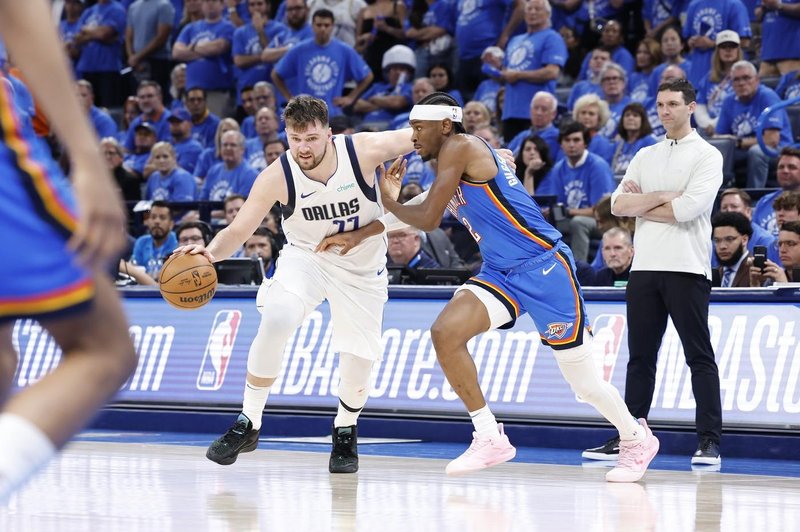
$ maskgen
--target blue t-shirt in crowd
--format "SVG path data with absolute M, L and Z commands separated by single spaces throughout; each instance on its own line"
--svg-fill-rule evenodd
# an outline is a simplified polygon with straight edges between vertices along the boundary
M 550 28 L 539 31 L 515 36 L 509 42 L 504 60 L 504 67 L 511 70 L 524 71 L 536 70 L 549 65 L 556 65 L 560 68 L 564 66 L 567 58 L 567 51 L 566 46 L 560 34 Z M 556 84 L 555 79 L 545 83 L 535 83 L 521 80 L 516 82 L 505 84 L 505 96 L 502 115 L 503 120 L 518 118 L 527 119 L 530 115 L 530 103 L 535 93 L 539 91 L 546 91 L 554 93 Z
M 707 109 L 708 115 L 712 118 L 718 117 L 722 107 L 722 102 L 729 96 L 733 94 L 733 87 L 730 77 L 725 77 L 719 82 L 714 82 L 710 80 L 710 73 L 704 76 L 697 86 L 697 103 L 705 105 Z
M 613 192 L 616 187 L 610 167 L 602 158 L 587 151 L 585 161 L 577 167 L 570 166 L 566 157 L 557 163 L 535 191 L 536 195 L 553 195 L 557 197 L 557 201 L 564 204 L 568 208 L 584 208 L 593 206 L 605 195 Z
M 391 122 L 398 114 L 409 111 L 412 103 L 412 83 L 403 83 L 393 86 L 385 82 L 376 82 L 368 89 L 363 94 L 360 98 L 366 100 L 373 96 L 403 96 L 406 101 L 406 107 L 395 112 L 392 112 L 384 109 L 380 109 L 367 113 L 362 120 L 365 122 Z
M 165 240 L 160 246 L 155 246 L 152 236 L 148 234 L 140 237 L 135 241 L 131 258 L 133 263 L 144 267 L 146 271 L 152 278 L 157 279 L 163 263 L 172 253 L 178 246 L 178 241 L 174 232 L 170 231 Z
M 242 161 L 238 166 L 230 170 L 227 169 L 224 163 L 219 163 L 211 167 L 206 176 L 200 195 L 200 200 L 219 201 L 223 201 L 229 194 L 240 194 L 244 196 L 249 195 L 250 190 L 258 174 L 259 173 Z
M 362 57 L 352 48 L 337 39 L 333 38 L 326 46 L 319 46 L 315 40 L 306 40 L 292 47 L 276 65 L 275 70 L 284 81 L 294 80 L 293 85 L 289 85 L 289 89 L 292 94 L 308 94 L 324 100 L 328 105 L 330 117 L 342 114 L 341 109 L 333 104 L 333 99 L 342 95 L 344 83 L 351 80 L 360 82 L 370 74 L 370 69 Z
M 530 136 L 536 135 L 543 139 L 549 148 L 549 154 L 552 161 L 556 162 L 564 156 L 558 141 L 559 129 L 552 124 L 541 130 L 536 131 L 532 128 L 519 133 L 508 143 L 507 148 L 512 151 L 515 157 L 517 156 L 524 140 Z
M 232 56 L 260 55 L 266 46 L 262 45 L 258 33 L 251 22 L 236 29 L 233 35 Z M 269 63 L 260 62 L 252 66 L 245 68 L 235 67 L 237 94 L 246 86 L 253 86 L 256 82 L 270 79 L 270 73 L 273 65 Z M 264 32 L 268 47 L 275 39 L 284 39 L 289 30 L 282 24 L 270 19 L 264 26 Z
M 179 167 L 177 167 L 165 176 L 160 172 L 156 171 L 148 178 L 145 197 L 146 200 L 154 201 L 158 200 L 170 202 L 193 201 L 196 195 L 196 187 L 194 178 L 189 172 Z
M 782 75 L 775 91 L 783 100 L 790 100 L 800 96 L 800 70 L 795 70 Z
M 636 71 L 631 73 L 630 73 L 627 85 L 628 93 L 632 101 L 642 103 L 649 97 L 650 77 L 650 73 Z
M 571 112 L 574 109 L 575 103 L 579 98 L 587 94 L 597 94 L 602 100 L 603 94 L 602 88 L 597 84 L 589 80 L 583 80 L 574 84 L 567 100 L 567 110 Z
M 78 23 L 80 27 L 94 28 L 100 26 L 109 26 L 115 30 L 116 34 L 113 40 L 109 42 L 97 40 L 91 40 L 83 45 L 76 67 L 79 73 L 118 72 L 122 67 L 122 46 L 126 25 L 126 16 L 124 8 L 116 2 L 112 1 L 106 4 L 96 4 L 83 11 Z
M 760 85 L 750 102 L 741 102 L 735 93 L 724 100 L 716 127 L 716 134 L 732 134 L 739 138 L 752 137 L 756 135 L 757 123 L 761 112 L 768 107 L 779 103 L 780 99 L 774 91 L 766 86 Z M 780 129 L 780 147 L 792 144 L 792 133 L 790 123 L 786 111 L 782 109 L 769 115 L 765 125 L 765 129 Z
M 623 46 L 619 46 L 611 52 L 611 61 L 621 66 L 626 72 L 629 75 L 635 70 L 635 60 L 632 54 Z M 591 53 L 587 53 L 584 58 L 578 78 L 580 80 L 584 80 L 588 79 L 589 71 L 589 63 L 591 59 Z
M 479 84 L 473 97 L 473 100 L 483 103 L 489 109 L 492 114 L 495 114 L 497 109 L 497 96 L 499 91 L 502 86 L 499 82 L 494 79 L 489 78 L 484 80 Z
M 233 87 L 233 66 L 231 53 L 229 51 L 218 55 L 198 59 L 187 62 L 186 79 L 186 88 L 199 87 L 208 90 L 227 90 Z M 232 42 L 235 27 L 225 19 L 211 23 L 203 20 L 188 24 L 179 34 L 177 41 L 187 46 L 223 39 Z
M 764 229 L 773 236 L 777 237 L 779 232 L 775 214 L 772 204 L 779 195 L 784 192 L 781 188 L 778 190 L 767 194 L 760 198 L 753 209 L 752 218 L 752 225 L 757 225 Z
M 613 159 L 613 163 L 612 172 L 616 175 L 620 175 L 624 174 L 636 153 L 642 148 L 656 144 L 657 140 L 651 135 L 647 135 L 631 143 L 623 140 L 618 140 L 615 146 L 615 155 Z
M 502 32 L 506 9 L 513 4 L 513 0 L 458 0 L 456 7 L 457 16 L 455 28 L 455 34 L 458 46 L 459 57 L 463 59 L 479 58 L 486 47 L 494 45 Z
M 800 58 L 800 19 L 788 16 L 784 13 L 773 10 L 769 10 L 764 13 L 762 25 L 761 61 L 774 61 L 786 59 L 795 59 Z M 783 0 L 782 4 L 799 4 L 800 0 Z
M 214 146 L 203 149 L 200 155 L 195 166 L 194 175 L 200 178 L 205 178 L 211 167 L 218 163 L 222 162 L 221 158 L 216 154 L 216 150 Z
M 589 152 L 597 155 L 605 161 L 610 166 L 612 163 L 615 146 L 611 141 L 604 136 L 598 133 L 592 137 L 587 148 Z
M 208 147 L 213 146 L 217 129 L 221 119 L 216 115 L 210 112 L 208 112 L 206 116 L 198 123 L 192 123 L 191 133 L 191 137 L 198 142 L 204 147 Z
M 688 6 L 686 21 L 683 27 L 683 37 L 685 41 L 694 36 L 705 36 L 714 41 L 718 32 L 725 30 L 733 30 L 742 38 L 748 38 L 752 35 L 749 18 L 745 7 L 739 0 L 693 0 Z M 705 50 L 694 49 L 689 52 L 687 59 L 691 61 L 692 65 L 690 69 L 685 69 L 689 80 L 696 85 L 711 69 L 711 58 L 715 47 L 711 47 Z
M 198 160 L 203 150 L 203 146 L 191 137 L 181 142 L 172 142 L 176 152 L 178 165 L 190 173 L 194 172 Z
M 109 114 L 95 106 L 92 106 L 89 113 L 89 117 L 99 138 L 101 139 L 107 137 L 116 137 L 117 131 L 117 126 L 113 119 Z

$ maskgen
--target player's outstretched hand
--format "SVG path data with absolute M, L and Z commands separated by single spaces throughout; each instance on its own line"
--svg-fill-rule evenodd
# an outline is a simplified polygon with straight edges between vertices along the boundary
M 334 234 L 323 239 L 315 249 L 316 253 L 327 252 L 331 252 L 340 255 L 344 255 L 363 241 L 360 230 Z
M 216 260 L 214 256 L 201 244 L 188 244 L 190 245 L 180 246 L 175 249 L 172 254 L 174 255 L 179 254 L 186 254 L 186 253 L 195 255 L 197 254 L 201 254 L 207 258 L 213 264 Z
M 388 170 L 384 170 L 383 164 L 379 166 L 380 182 L 382 197 L 394 200 L 398 198 L 407 169 L 407 162 L 401 155 L 391 164 Z
M 99 157 L 99 150 L 97 157 L 92 160 L 94 154 L 73 160 L 72 180 L 79 209 L 79 216 L 76 228 L 68 243 L 69 248 L 76 252 L 80 261 L 90 267 L 104 267 L 112 261 L 118 259 L 125 245 L 126 224 L 126 216 L 122 206 L 121 195 L 114 185 L 111 176 L 101 174 L 108 173 L 105 162 Z

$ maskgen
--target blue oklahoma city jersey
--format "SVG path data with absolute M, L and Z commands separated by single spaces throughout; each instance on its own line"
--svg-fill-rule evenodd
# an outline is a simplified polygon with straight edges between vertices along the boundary
M 575 265 L 569 250 L 560 240 L 562 235 L 545 220 L 540 209 L 505 162 L 488 145 L 499 171 L 492 179 L 484 183 L 473 183 L 462 178 L 447 209 L 467 228 L 478 243 L 484 262 L 479 274 L 469 280 L 467 284 L 480 286 L 504 305 L 510 318 L 508 323 L 492 323 L 503 328 L 510 327 L 521 313 L 528 312 L 536 325 L 543 342 L 555 349 L 566 349 L 581 345 L 586 322 L 584 301 L 575 274 Z
M 498 172 L 495 178 L 485 183 L 471 183 L 462 179 L 447 209 L 468 229 L 478 244 L 485 263 L 498 270 L 508 270 L 533 257 L 553 248 L 562 235 L 544 219 L 541 211 L 507 164 L 492 151 L 498 166 Z

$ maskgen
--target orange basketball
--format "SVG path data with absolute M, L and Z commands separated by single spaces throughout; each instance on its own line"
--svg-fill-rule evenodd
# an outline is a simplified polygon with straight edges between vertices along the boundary
M 185 254 L 172 255 L 162 267 L 159 278 L 159 287 L 163 298 L 174 307 L 181 309 L 193 309 L 201 307 L 210 301 L 214 295 L 217 287 L 217 276 L 214 266 L 201 254 L 192 255 L 193 254 Z

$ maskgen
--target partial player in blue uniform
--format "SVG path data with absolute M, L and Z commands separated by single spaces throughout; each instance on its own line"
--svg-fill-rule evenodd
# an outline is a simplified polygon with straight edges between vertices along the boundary
M 136 355 L 116 290 L 102 272 L 108 260 L 117 258 L 124 242 L 125 218 L 118 193 L 98 147 L 99 142 L 80 107 L 63 48 L 52 25 L 41 23 L 50 17 L 49 3 L 42 0 L 0 0 L 0 34 L 70 157 L 74 197 L 45 143 L 35 136 L 29 121 L 21 119 L 9 84 L 0 74 L 0 226 L 3 230 L 3 244 L 0 248 L 0 395 L 5 401 L 17 366 L 14 336 L 16 319 L 37 319 L 62 350 L 60 365 L 47 376 L 4 402 L 0 416 L 0 441 L 4 442 L 0 459 L 0 503 L 39 470 L 70 439 L 123 384 L 136 366 Z

